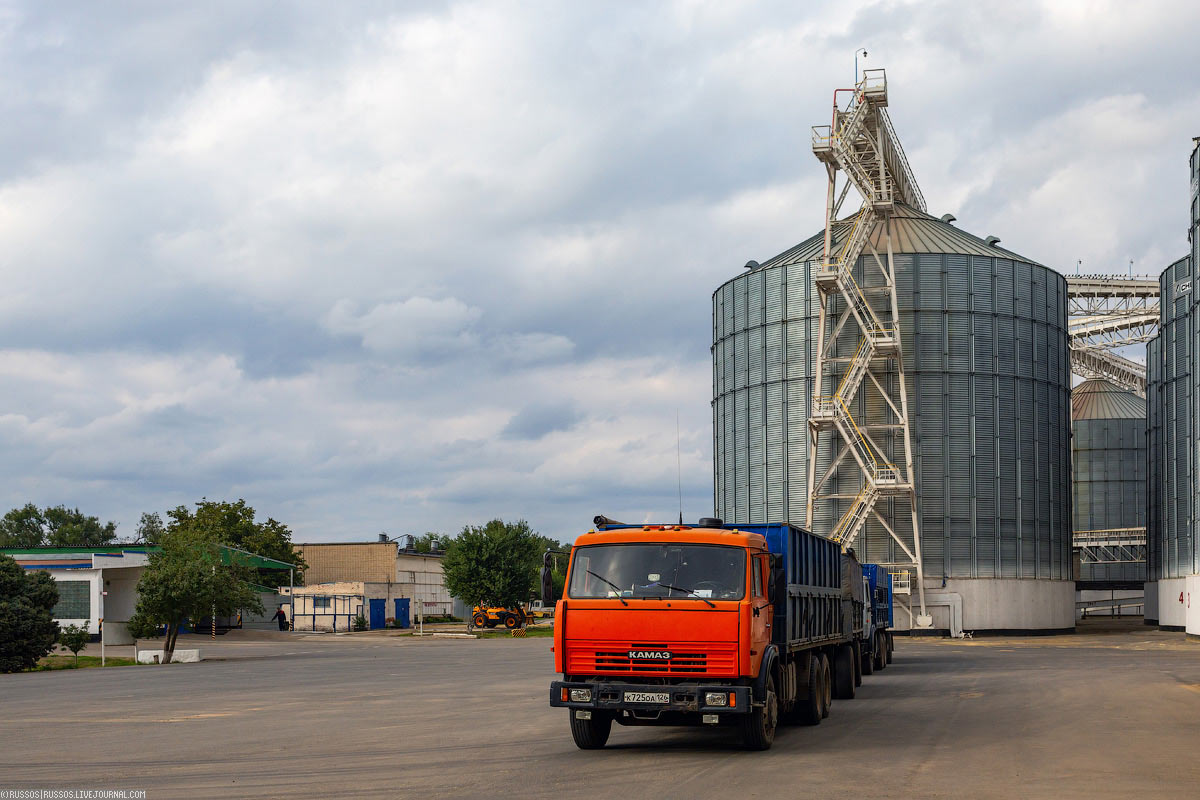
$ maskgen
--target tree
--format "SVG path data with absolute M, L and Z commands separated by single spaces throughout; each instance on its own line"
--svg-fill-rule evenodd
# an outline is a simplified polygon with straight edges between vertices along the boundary
M 539 545 L 538 537 L 524 520 L 508 524 L 496 518 L 482 527 L 465 526 L 459 535 L 450 541 L 443 563 L 446 586 L 451 595 L 458 597 L 469 606 L 481 605 L 511 607 L 528 600 L 535 587 L 543 549 Z
M 32 668 L 40 659 L 51 651 L 57 638 L 58 626 L 51 612 L 60 597 L 55 583 L 47 571 L 41 570 L 27 573 L 12 557 L 0 554 L 0 672 L 13 672 Z
M 165 530 L 164 524 L 161 517 L 156 511 L 152 513 L 142 513 L 136 531 L 137 535 L 136 542 L 151 545 L 157 544 Z
M 159 542 L 160 550 L 152 554 L 136 588 L 139 596 L 135 615 L 139 632 L 150 626 L 165 625 L 164 663 L 170 663 L 180 628 L 186 620 L 197 620 L 209 615 L 230 616 L 242 609 L 262 613 L 261 601 L 247 580 L 254 577 L 253 570 L 222 562 L 220 541 L 209 528 L 194 523 L 174 526 L 164 533 Z
M 0 518 L 0 546 L 9 547 L 36 547 L 44 544 L 45 534 L 44 530 L 45 520 L 39 508 L 32 503 L 27 503 L 24 507 L 13 509 Z
M 75 655 L 75 667 L 78 668 L 78 654 L 88 643 L 90 639 L 90 635 L 86 627 L 82 627 L 71 624 L 61 629 L 58 636 L 58 642 Z
M 0 546 L 21 547 L 51 546 L 56 547 L 89 547 L 109 545 L 116 540 L 116 523 L 111 521 L 102 524 L 98 517 L 85 515 L 78 508 L 70 509 L 62 505 L 40 509 L 30 502 L 23 507 L 9 511 L 0 521 Z
M 308 566 L 291 542 L 291 532 L 287 525 L 270 518 L 263 522 L 257 522 L 255 509 L 241 499 L 234 502 L 201 499 L 194 512 L 185 506 L 179 506 L 167 512 L 168 519 L 167 532 L 187 527 L 205 531 L 220 543 L 251 552 L 261 556 L 297 565 L 297 570 L 302 570 Z M 259 582 L 276 586 L 286 583 L 289 576 L 288 569 L 259 570 Z
M 433 552 L 432 543 L 437 542 L 439 547 L 439 551 L 444 551 L 448 546 L 451 537 L 447 535 L 435 532 L 427 532 L 419 536 L 414 536 L 413 541 L 413 552 L 420 553 L 429 553 Z

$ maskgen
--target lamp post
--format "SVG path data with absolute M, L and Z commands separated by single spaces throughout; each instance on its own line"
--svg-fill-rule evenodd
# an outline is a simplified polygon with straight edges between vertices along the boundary
M 861 54 L 864 59 L 869 55 L 865 48 L 860 48 L 855 51 L 855 85 L 856 87 L 859 81 L 858 56 Z

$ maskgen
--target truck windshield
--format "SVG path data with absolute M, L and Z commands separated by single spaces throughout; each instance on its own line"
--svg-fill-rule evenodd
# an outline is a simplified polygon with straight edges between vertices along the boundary
M 574 598 L 670 598 L 739 599 L 743 597 L 745 586 L 745 551 L 741 548 L 711 545 L 637 544 L 614 544 L 578 547 L 574 549 L 568 595 Z

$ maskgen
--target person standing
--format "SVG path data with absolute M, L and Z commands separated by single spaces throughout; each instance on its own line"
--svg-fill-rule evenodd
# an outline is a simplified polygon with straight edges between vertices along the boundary
M 280 604 L 272 619 L 278 621 L 278 627 L 279 631 L 287 631 L 289 628 L 287 616 L 282 609 L 282 604 Z

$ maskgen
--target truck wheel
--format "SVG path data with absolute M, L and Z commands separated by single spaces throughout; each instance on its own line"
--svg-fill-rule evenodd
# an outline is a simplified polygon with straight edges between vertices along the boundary
M 807 654 L 807 666 L 799 676 L 800 682 L 798 693 L 791 710 L 787 716 L 786 721 L 793 724 L 812 725 L 820 725 L 821 717 L 821 693 L 819 665 L 818 659 Z
M 876 633 L 874 652 L 874 669 L 881 672 L 886 666 L 886 643 L 882 632 Z
M 752 750 L 766 750 L 770 748 L 773 742 L 778 720 L 778 704 L 773 676 L 769 676 L 766 685 L 766 694 L 764 704 L 760 707 L 753 707 L 750 713 L 744 715 L 742 719 L 742 740 L 745 747 Z
M 510 614 L 505 616 L 503 619 L 503 624 L 506 629 L 514 629 L 518 626 L 519 622 L 516 616 Z
M 855 640 L 852 646 L 853 653 L 854 683 L 855 687 L 862 686 L 862 659 L 861 642 Z
M 488 621 L 486 615 L 478 613 L 472 616 L 472 623 L 474 627 L 479 628 L 485 627 Z
M 822 718 L 828 717 L 832 706 L 832 675 L 829 660 L 826 654 L 822 653 L 820 657 L 823 689 L 822 694 Z
M 849 645 L 839 645 L 835 651 L 833 665 L 833 698 L 841 700 L 846 700 L 855 698 L 854 665 L 854 649 Z
M 893 660 L 894 644 L 894 638 L 891 632 L 885 632 L 886 642 L 886 663 L 891 664 Z
M 872 675 L 874 671 L 874 663 L 873 650 L 865 650 L 860 647 L 861 657 L 860 659 L 861 671 L 863 675 Z M 871 640 L 872 644 L 876 640 L 872 638 Z
M 612 717 L 608 712 L 592 711 L 592 719 L 582 720 L 576 718 L 575 710 L 571 709 L 570 714 L 570 726 L 573 739 L 578 748 L 586 750 L 604 748 L 611 731 Z

